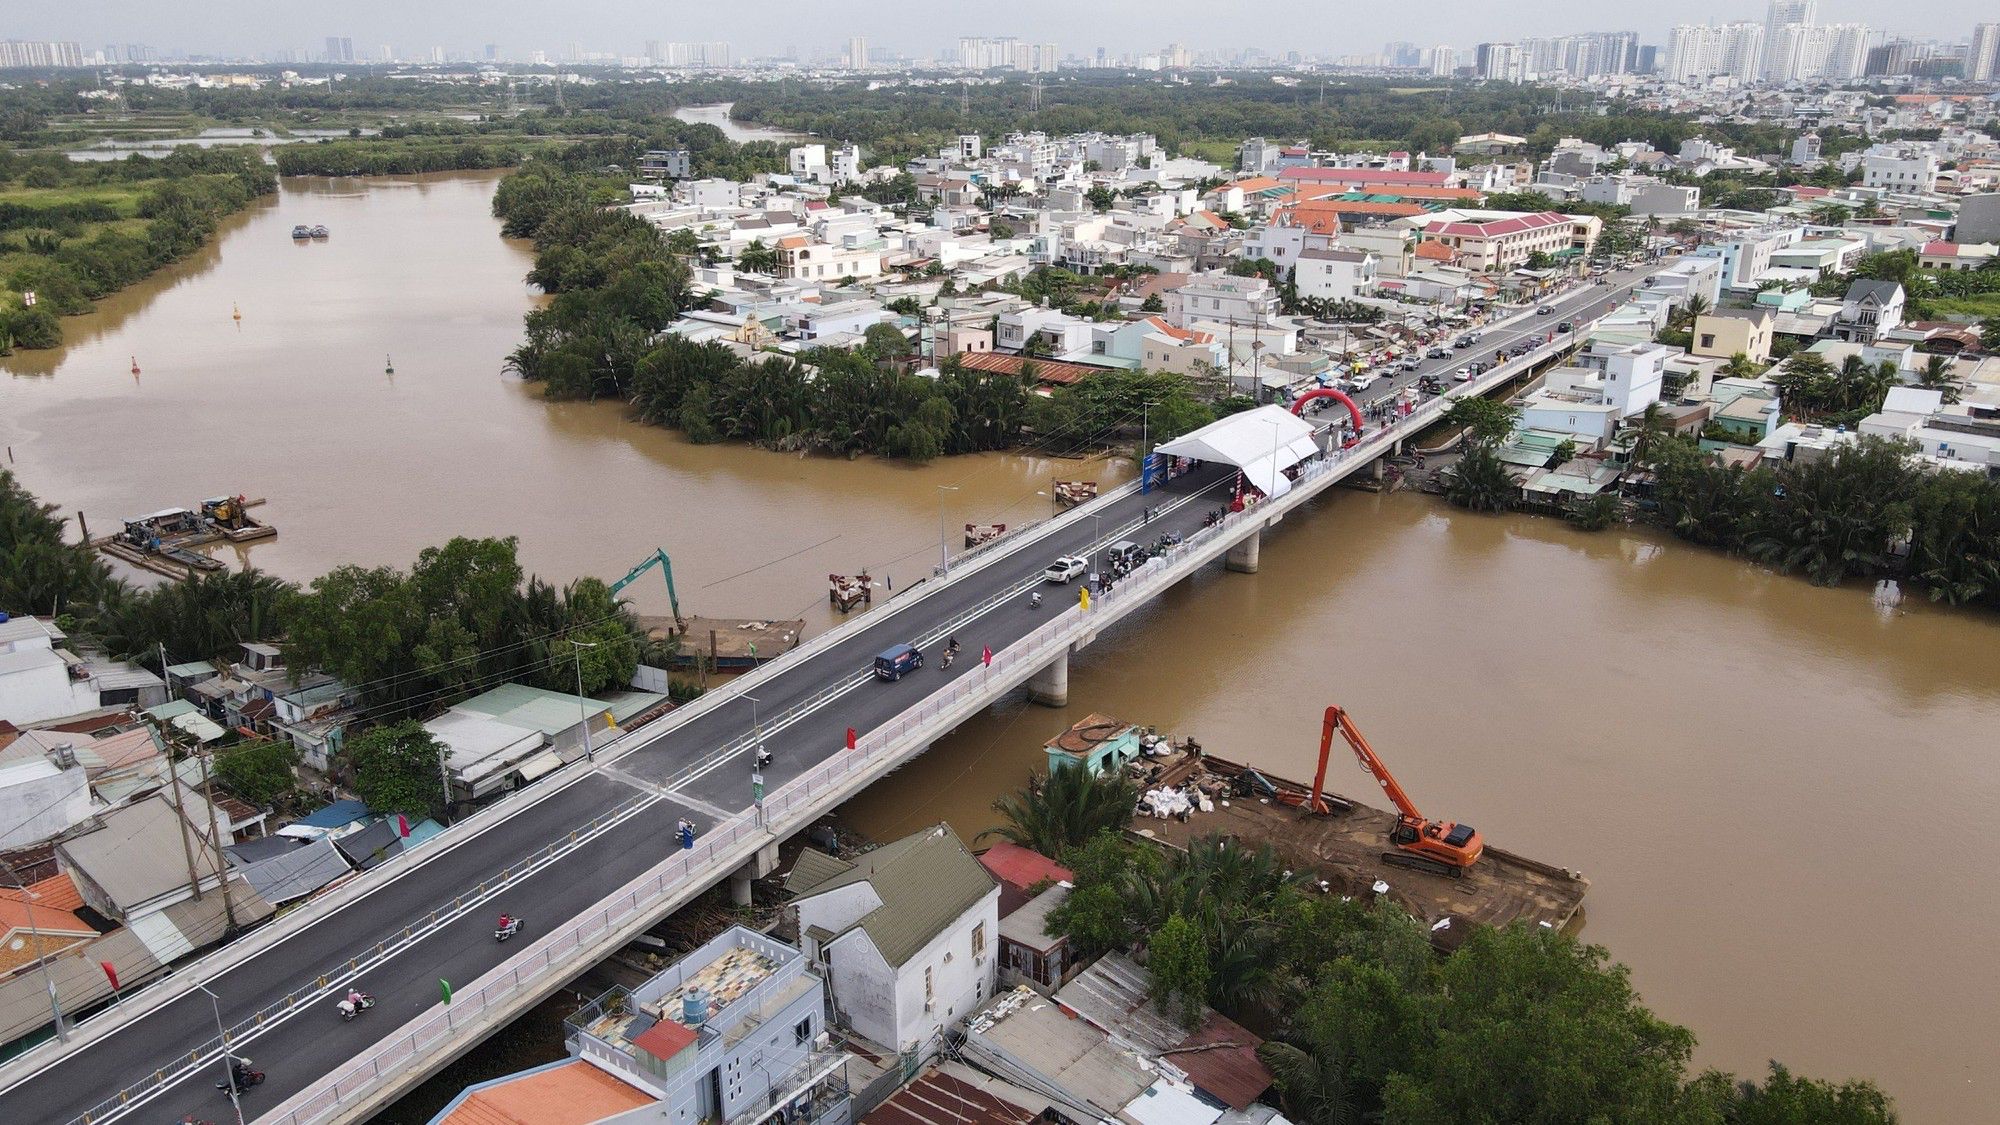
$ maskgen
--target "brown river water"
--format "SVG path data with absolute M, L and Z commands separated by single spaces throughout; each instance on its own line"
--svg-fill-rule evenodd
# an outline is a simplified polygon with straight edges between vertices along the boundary
M 1194 735 L 1217 753 L 1309 777 L 1324 706 L 1346 705 L 1427 814 L 1473 822 L 1493 844 L 1585 871 L 1594 880 L 1583 935 L 1610 948 L 1657 1012 L 1696 1031 L 1699 1062 L 1754 1074 L 1772 1057 L 1810 1075 L 1874 1077 L 1917 1125 L 1994 1120 L 2000 984 L 1986 936 L 2000 931 L 2000 880 L 1984 868 L 1981 828 L 2000 801 L 2000 619 L 1909 601 L 1887 608 L 1864 589 L 1823 590 L 1641 530 L 1581 534 L 1555 521 L 1466 515 L 1419 496 L 1339 493 L 1267 536 L 1259 575 L 1205 574 L 1101 639 L 1074 662 L 1068 710 L 1001 705 L 844 810 L 855 826 L 881 839 L 944 818 L 969 837 L 994 821 L 986 806 L 1042 761 L 1041 742 L 1089 709 Z M 684 609 L 711 614 L 802 616 L 825 627 L 824 575 L 868 565 L 903 582 L 927 572 L 937 547 L 941 494 L 953 523 L 1036 519 L 1049 476 L 1118 479 L 1115 466 L 1012 456 L 961 459 L 920 469 L 689 445 L 668 432 L 625 423 L 614 405 L 548 404 L 500 371 L 529 305 L 526 247 L 501 240 L 487 209 L 493 175 L 298 182 L 238 219 L 206 254 L 67 323 L 71 347 L 0 360 L 0 436 L 27 486 L 109 531 L 115 518 L 229 491 L 265 497 L 280 537 L 244 552 L 260 567 L 301 580 L 342 562 L 407 564 L 418 550 L 454 534 L 520 535 L 525 565 L 553 580 L 621 574 L 657 545 L 673 554 Z M 294 247 L 287 233 L 294 222 L 327 223 L 330 241 Z M 643 611 L 663 612 L 665 594 L 650 576 L 631 589 Z M 1363 795 L 1369 782 L 1340 757 L 1334 788 Z

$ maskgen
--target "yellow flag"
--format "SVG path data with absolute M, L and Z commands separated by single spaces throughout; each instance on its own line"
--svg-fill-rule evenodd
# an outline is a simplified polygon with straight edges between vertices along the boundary
M 1084 611 L 1088 611 L 1090 607 L 1090 595 L 1087 588 L 1079 587 L 1080 603 L 1080 609 Z

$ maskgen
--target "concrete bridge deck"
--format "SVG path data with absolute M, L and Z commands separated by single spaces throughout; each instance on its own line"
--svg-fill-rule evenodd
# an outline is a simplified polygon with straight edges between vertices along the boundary
M 1069 654 L 1188 575 L 1231 553 L 1238 569 L 1251 569 L 1262 530 L 1348 476 L 1366 468 L 1444 412 L 1448 399 L 1432 399 L 1393 429 L 1372 431 L 1357 447 L 1309 462 L 1288 494 L 1204 529 L 1202 521 L 1223 500 L 1235 472 L 1207 465 L 1142 496 L 1134 484 L 977 551 L 937 578 L 857 618 L 454 826 L 436 841 L 190 965 L 81 1024 L 68 1044 L 47 1043 L 0 1069 L 0 1120 L 58 1123 L 230 1116 L 219 1082 L 224 1048 L 254 1058 L 269 1080 L 243 1097 L 244 1119 L 291 1123 L 361 1121 L 614 949 L 719 880 L 768 871 L 778 842 L 924 749 L 968 717 L 1022 685 L 1049 703 L 1065 698 Z M 1027 604 L 1048 560 L 1126 538 L 1148 543 L 1169 530 L 1184 538 L 1083 611 L 1057 586 L 1038 610 Z M 1545 334 L 1558 319 L 1589 320 L 1631 285 L 1584 287 L 1555 302 L 1559 315 L 1486 330 L 1479 353 Z M 951 670 L 932 663 L 894 684 L 873 680 L 872 655 L 900 641 L 931 649 L 955 635 L 964 649 Z M 1505 383 L 1582 334 L 1580 330 L 1449 393 L 1479 393 Z M 351 1023 L 337 1020 L 332 999 L 352 981 L 379 997 L 376 1009 Z M 772 755 L 762 807 L 753 803 L 749 756 L 759 734 Z M 512 944 L 492 940 L 492 919 L 504 910 L 526 918 L 526 931 Z M 679 850 L 673 828 L 685 816 L 703 829 L 692 851 Z M 1453 369 L 1446 358 L 1400 381 Z M 848 728 L 862 733 L 855 750 L 845 748 Z M 977 659 L 985 645 L 996 653 L 991 667 Z M 454 987 L 451 1004 L 442 1003 L 441 980 Z

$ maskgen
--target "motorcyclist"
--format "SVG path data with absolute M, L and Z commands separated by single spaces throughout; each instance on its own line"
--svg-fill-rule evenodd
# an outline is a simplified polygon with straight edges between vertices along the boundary
M 252 1061 L 246 1056 L 231 1058 L 231 1078 L 238 1089 L 246 1089 L 250 1084 L 252 1072 L 251 1066 Z
M 510 914 L 504 913 L 499 916 L 496 928 L 498 932 L 505 932 L 509 930 L 516 921 Z
M 1042 594 L 1038 591 L 1031 592 L 1030 603 L 1031 608 L 1038 608 L 1042 602 Z
M 347 1002 L 356 1010 L 360 1010 L 364 1005 L 367 998 L 364 994 L 357 989 L 351 987 L 346 997 Z

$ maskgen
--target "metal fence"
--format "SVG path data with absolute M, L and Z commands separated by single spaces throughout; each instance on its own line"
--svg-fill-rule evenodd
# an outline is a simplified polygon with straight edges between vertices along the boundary
M 581 955 L 635 922 L 657 916 L 660 900 L 741 864 L 762 845 L 821 814 L 828 791 L 846 788 L 859 776 L 891 767 L 905 755 L 951 729 L 971 710 L 1044 668 L 1085 634 L 1182 579 L 1189 568 L 1212 560 L 1219 543 L 1300 503 L 1425 426 L 1447 411 L 1454 396 L 1438 396 L 1366 435 L 1356 445 L 1305 463 L 1285 496 L 1234 513 L 1185 537 L 1182 542 L 1145 561 L 1106 594 L 1092 595 L 1090 610 L 1072 603 L 1025 636 L 994 653 L 991 663 L 954 677 L 919 702 L 859 738 L 853 751 L 839 753 L 773 792 L 759 805 L 727 819 L 595 909 L 533 944 L 510 961 L 302 1092 L 259 1121 L 285 1125 L 316 1125 L 418 1064 L 430 1051 L 450 1043 L 460 1029 L 478 1026 L 525 986 L 572 973 Z M 1041 581 L 1031 576 L 912 641 L 929 644 Z M 772 728 L 801 718 L 870 676 L 865 671 L 847 677 L 766 720 Z M 756 738 L 746 734 L 709 754 L 703 765 L 743 752 Z M 90 1125 L 130 1100 L 130 1089 L 73 1124 Z M 1472 383 L 1469 392 L 1500 381 L 1509 363 Z M 1100 536 L 1108 542 L 1143 525 L 1134 519 Z M 221 1045 L 213 1041 L 190 1054 L 195 1065 Z M 263 1025 L 262 1013 L 234 1029 L 239 1032 Z M 143 1086 L 179 1077 L 159 1074 Z M 1537 362 L 1535 352 L 1516 363 Z

